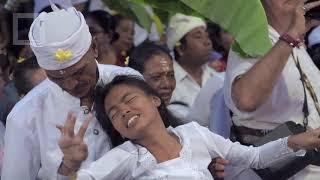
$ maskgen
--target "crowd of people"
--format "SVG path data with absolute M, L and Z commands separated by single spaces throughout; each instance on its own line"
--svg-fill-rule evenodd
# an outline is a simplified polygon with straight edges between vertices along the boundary
M 132 18 L 111 10 L 99 0 L 8 0 L 1 5 L 0 14 L 0 159 L 1 180 L 74 179 L 84 180 L 155 179 L 188 179 L 192 180 L 201 179 L 274 179 L 315 180 L 320 178 L 320 105 L 318 101 L 320 93 L 320 70 L 320 0 L 259 0 L 264 9 L 268 24 L 267 32 L 273 47 L 265 54 L 256 58 L 240 55 L 232 46 L 237 38 L 218 25 L 201 17 L 186 15 L 179 12 L 172 15 L 166 25 L 166 33 L 152 38 L 144 33 L 158 33 L 145 30 Z M 23 21 L 17 26 L 12 26 L 14 13 L 35 13 L 32 21 Z M 16 32 L 21 39 L 28 39 L 28 44 L 16 44 L 13 37 Z

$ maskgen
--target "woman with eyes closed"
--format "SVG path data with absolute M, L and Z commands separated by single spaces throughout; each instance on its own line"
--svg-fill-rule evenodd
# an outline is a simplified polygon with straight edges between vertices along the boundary
M 115 148 L 108 152 L 102 157 L 88 166 L 84 169 L 80 169 L 77 173 L 77 180 L 124 180 L 142 180 L 140 179 L 155 180 L 163 179 L 172 180 L 213 180 L 212 176 L 207 168 L 212 158 L 220 156 L 230 161 L 230 163 L 238 166 L 256 168 L 263 168 L 282 160 L 284 157 L 291 156 L 300 155 L 306 151 L 301 149 L 312 149 L 320 147 L 320 129 L 316 129 L 305 133 L 291 136 L 271 142 L 257 148 L 244 146 L 227 140 L 222 137 L 211 132 L 207 129 L 194 122 L 184 125 L 176 127 L 169 113 L 159 95 L 143 80 L 132 76 L 116 76 L 113 81 L 104 87 L 98 89 L 95 104 L 98 120 L 100 124 L 109 137 Z M 74 132 L 74 118 L 69 117 L 65 123 L 60 129 L 62 133 L 60 141 L 67 139 L 74 142 L 73 147 L 85 143 L 80 135 L 80 140 L 78 135 L 71 137 L 69 132 Z M 84 147 L 80 149 L 75 148 L 73 153 L 86 158 L 87 152 Z M 81 126 L 78 134 L 84 133 L 89 123 L 85 123 Z M 64 158 L 69 158 L 70 154 L 64 154 Z

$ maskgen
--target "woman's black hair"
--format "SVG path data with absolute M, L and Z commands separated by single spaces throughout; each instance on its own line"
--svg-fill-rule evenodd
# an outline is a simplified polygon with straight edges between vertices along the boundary
M 32 57 L 27 59 L 20 63 L 16 63 L 13 73 L 13 81 L 17 90 L 19 95 L 24 95 L 28 93 L 33 87 L 33 86 L 30 81 L 29 73 L 30 71 L 34 71 L 40 69 L 40 67 L 38 64 L 35 56 Z
M 142 74 L 143 74 L 144 70 L 144 66 L 147 61 L 151 59 L 150 58 L 156 55 L 159 55 L 164 54 L 169 56 L 171 60 L 171 57 L 169 49 L 165 46 L 160 45 L 150 42 L 146 42 L 142 44 L 133 49 L 133 50 L 129 55 L 129 61 L 128 66 L 136 70 Z
M 119 34 L 115 32 L 115 28 L 116 26 L 114 17 L 107 12 L 103 10 L 95 10 L 97 11 L 93 11 L 86 14 L 85 15 L 86 18 L 91 18 L 95 20 L 98 24 L 98 25 L 102 27 L 105 33 L 109 34 L 112 38 L 111 39 L 111 43 L 115 41 L 119 38 Z
M 110 93 L 112 89 L 119 85 L 127 85 L 135 87 L 141 90 L 147 95 L 160 97 L 157 92 L 144 81 L 141 77 L 133 76 L 122 75 L 120 76 L 116 76 L 111 82 L 104 86 L 97 87 L 95 97 L 95 108 L 98 121 L 103 129 L 108 135 L 111 140 L 113 147 L 117 146 L 129 139 L 123 138 L 120 134 L 113 126 L 105 110 L 105 106 L 104 101 L 106 96 Z M 162 99 L 161 104 L 158 108 L 158 110 L 166 128 L 170 126 L 174 127 L 178 126 L 178 119 L 170 113 L 165 104 Z

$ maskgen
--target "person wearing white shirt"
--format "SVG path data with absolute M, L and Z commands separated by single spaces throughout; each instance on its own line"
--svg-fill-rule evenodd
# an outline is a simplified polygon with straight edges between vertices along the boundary
M 175 51 L 175 59 L 174 66 L 176 82 L 176 87 L 171 102 L 173 104 L 182 102 L 187 106 L 179 106 L 182 108 L 175 108 L 180 117 L 185 117 L 202 87 L 210 77 L 215 76 L 219 76 L 217 72 L 210 68 L 207 64 L 212 49 L 212 45 L 206 30 L 206 23 L 198 17 L 188 16 L 178 13 L 171 18 L 168 26 L 167 35 L 167 45 L 171 51 Z M 223 75 L 220 76 L 223 80 Z
M 74 8 L 59 10 L 54 4 L 52 7 L 54 11 L 50 13 L 42 13 L 36 18 L 31 27 L 29 33 L 30 45 L 37 59 L 38 63 L 46 72 L 48 78 L 28 93 L 12 110 L 7 119 L 7 123 L 5 135 L 5 143 L 3 165 L 1 180 L 6 180 L 65 179 L 69 179 L 69 171 L 75 172 L 79 167 L 85 167 L 91 162 L 98 159 L 104 152 L 108 151 L 111 147 L 108 137 L 101 128 L 96 119 L 93 120 L 83 138 L 87 144 L 88 156 L 84 162 L 76 158 L 65 158 L 58 145 L 59 135 L 59 130 L 55 127 L 63 122 L 70 110 L 78 117 L 75 123 L 76 130 L 81 125 L 88 116 L 89 112 L 96 110 L 93 106 L 94 89 L 97 85 L 109 82 L 115 76 L 121 74 L 130 74 L 141 75 L 137 72 L 129 68 L 124 68 L 108 65 L 99 65 L 96 60 L 97 54 L 97 46 L 92 39 L 87 25 L 82 14 Z
M 140 179 L 157 180 L 162 179 L 175 180 L 181 179 L 192 180 L 199 179 L 213 180 L 212 176 L 207 168 L 212 158 L 219 156 L 223 157 L 229 160 L 231 164 L 247 167 L 263 168 L 276 163 L 286 157 L 290 156 L 303 155 L 305 151 L 299 149 L 312 149 L 320 146 L 320 129 L 313 130 L 310 132 L 292 136 L 274 141 L 258 148 L 243 146 L 238 143 L 234 143 L 222 137 L 211 132 L 206 128 L 201 126 L 194 122 L 174 128 L 174 122 L 170 116 L 166 106 L 153 88 L 140 78 L 129 76 L 117 76 L 108 85 L 98 88 L 96 99 L 97 117 L 99 122 L 103 128 L 109 135 L 110 139 L 114 146 L 119 145 L 107 153 L 97 161 L 92 163 L 88 168 L 80 169 L 77 174 L 77 180 L 94 180 L 124 179 L 128 180 L 135 179 Z M 61 133 L 60 142 L 66 141 L 80 137 L 78 144 L 83 144 L 81 140 L 87 125 L 81 127 L 82 130 L 74 136 L 69 136 L 73 133 L 74 117 L 69 117 L 61 128 Z M 73 149 L 75 154 L 85 157 L 87 152 L 85 150 Z M 69 158 L 68 153 L 64 157 Z M 60 146 L 63 152 L 64 147 Z M 73 146 L 77 146 L 76 142 Z M 311 141 L 304 141 L 308 139 Z
M 303 110 L 303 106 L 305 98 L 304 93 L 304 89 L 296 62 L 299 61 L 302 70 L 310 82 L 318 99 L 320 90 L 319 82 L 320 73 L 310 58 L 301 40 L 308 29 L 307 25 L 313 24 L 313 20 L 304 18 L 305 12 L 313 8 L 320 5 L 319 1 L 311 3 L 306 3 L 306 1 L 290 1 L 290 3 L 284 0 L 263 0 L 262 3 L 268 18 L 269 28 L 268 27 L 269 36 L 273 46 L 264 56 L 253 58 L 243 58 L 238 54 L 231 50 L 229 56 L 224 90 L 225 100 L 228 107 L 233 113 L 233 121 L 238 131 L 242 130 L 238 136 L 243 138 L 244 143 L 251 144 L 257 139 L 262 136 L 267 132 L 288 121 L 292 121 L 299 124 L 303 124 L 304 115 Z M 308 88 L 306 86 L 306 98 L 309 112 L 307 128 L 312 129 L 320 127 L 320 115 L 316 108 L 317 103 L 315 103 Z M 318 179 L 320 175 L 320 168 L 315 166 L 310 165 L 295 175 L 292 179 Z M 249 134 L 250 130 L 256 133 Z

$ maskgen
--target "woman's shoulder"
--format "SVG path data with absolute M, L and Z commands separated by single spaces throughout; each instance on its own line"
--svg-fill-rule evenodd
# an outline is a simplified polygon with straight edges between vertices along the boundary
M 178 126 L 175 128 L 173 128 L 177 130 L 184 129 L 193 130 L 197 130 L 199 128 L 205 128 L 205 127 L 200 125 L 198 122 L 194 121 Z
M 177 128 L 174 128 L 174 131 L 178 132 L 179 134 L 188 135 L 188 136 L 191 135 L 193 137 L 198 137 L 196 136 L 201 134 L 199 133 L 204 130 L 202 129 L 206 129 L 206 127 L 199 125 L 197 122 L 193 121 L 188 123 L 175 127 Z
M 201 125 L 194 121 L 191 122 L 183 125 L 181 125 L 173 129 L 180 134 L 182 134 L 185 136 L 189 136 L 193 138 L 194 139 L 204 139 L 220 137 L 220 136 L 215 133 L 210 131 L 207 127 Z

